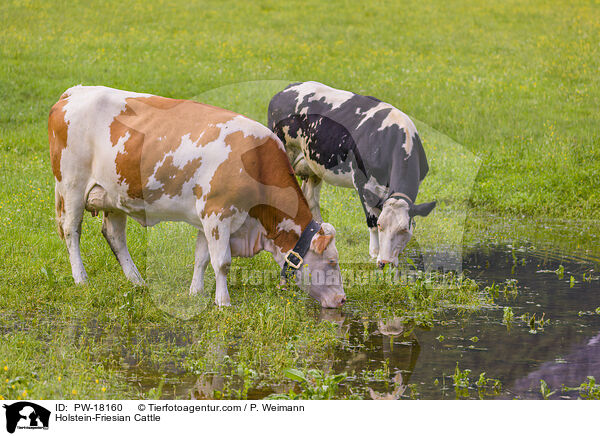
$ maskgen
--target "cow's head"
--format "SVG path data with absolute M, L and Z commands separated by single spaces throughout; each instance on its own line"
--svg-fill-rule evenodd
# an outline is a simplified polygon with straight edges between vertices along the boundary
M 412 237 L 414 226 L 413 216 L 426 216 L 432 211 L 437 202 L 424 203 L 418 205 L 409 203 L 405 199 L 390 197 L 384 204 L 380 215 L 377 222 L 379 238 L 379 254 L 377 260 L 379 268 L 383 268 L 386 264 L 391 263 L 394 265 L 398 265 L 398 256 L 406 246 Z
M 330 223 L 323 223 L 320 230 L 313 236 L 311 243 L 310 248 L 304 257 L 304 262 L 303 266 L 296 274 L 296 281 L 298 285 L 309 293 L 309 295 L 319 301 L 322 307 L 327 308 L 335 308 L 339 307 L 347 300 L 343 289 L 342 280 L 339 264 L 339 257 L 337 249 L 335 245 L 335 229 Z

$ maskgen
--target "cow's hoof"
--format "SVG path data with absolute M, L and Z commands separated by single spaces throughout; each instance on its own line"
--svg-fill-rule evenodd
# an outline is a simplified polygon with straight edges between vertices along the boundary
M 88 283 L 88 279 L 86 275 L 82 275 L 84 276 L 75 277 L 74 280 L 75 284 L 78 285 L 85 285 Z
M 202 294 L 204 290 L 204 288 L 202 287 L 198 287 L 196 288 L 191 286 L 189 290 L 189 295 L 192 296 L 198 295 L 199 293 Z
M 215 304 L 220 307 L 224 307 L 231 306 L 229 296 L 228 294 L 225 298 L 218 298 L 221 296 L 217 296 L 215 299 Z
M 134 286 L 141 287 L 146 287 L 147 285 L 145 281 L 141 278 L 136 278 L 134 279 L 130 279 L 130 281 Z

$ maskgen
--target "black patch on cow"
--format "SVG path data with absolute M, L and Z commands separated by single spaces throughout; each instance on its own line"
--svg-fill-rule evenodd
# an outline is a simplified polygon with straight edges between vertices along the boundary
M 280 121 L 272 129 L 285 144 L 285 135 L 284 128 L 287 128 L 287 133 L 291 138 L 298 139 L 299 131 L 306 140 L 309 147 L 309 159 L 317 163 L 336 174 L 349 172 L 352 166 L 365 173 L 366 171 L 359 152 L 352 136 L 344 126 L 329 118 L 316 114 L 296 115 Z
M 312 93 L 305 94 L 300 101 L 298 92 L 293 87 L 300 84 L 295 83 L 273 97 L 269 105 L 269 126 L 285 144 L 285 129 L 291 138 L 296 139 L 300 134 L 307 143 L 309 151 L 306 158 L 319 164 L 336 174 L 351 172 L 354 184 L 361 199 L 369 227 L 375 227 L 377 217 L 368 211 L 372 208 L 380 208 L 383 203 L 392 193 L 399 192 L 409 196 L 413 202 L 416 200 L 420 183 L 428 172 L 427 159 L 419 136 L 415 133 L 411 138 L 407 138 L 407 132 L 403 126 L 395 124 L 382 128 L 383 122 L 394 108 L 384 108 L 374 113 L 368 112 L 382 102 L 374 97 L 355 94 L 335 108 L 332 103 L 328 103 L 326 97 Z M 385 193 L 375 192 L 367 188 L 373 183 L 385 188 Z M 408 140 L 413 143 L 410 155 L 404 150 Z

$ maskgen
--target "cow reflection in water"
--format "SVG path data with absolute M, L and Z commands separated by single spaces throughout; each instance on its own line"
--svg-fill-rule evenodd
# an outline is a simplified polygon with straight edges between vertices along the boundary
M 373 324 L 369 322 L 366 326 L 353 322 L 346 322 L 346 318 L 339 309 L 322 309 L 317 318 L 338 325 L 338 338 L 357 338 L 363 345 L 357 353 L 340 351 L 338 355 L 338 362 L 331 361 L 330 366 L 320 368 L 327 373 L 354 372 L 360 375 L 364 370 L 371 371 L 380 370 L 386 360 L 390 371 L 391 392 L 379 392 L 368 386 L 368 392 L 371 398 L 377 400 L 393 400 L 398 399 L 404 394 L 420 353 L 420 347 L 412 325 L 404 323 L 401 318 L 395 318 L 377 321 L 377 329 L 369 329 Z M 214 391 L 223 391 L 225 384 L 225 379 L 221 374 L 203 374 L 197 381 L 191 393 L 191 399 L 214 399 Z M 273 387 L 262 392 L 253 392 L 258 398 L 266 396 L 272 393 L 285 393 L 294 388 L 295 383 L 292 381 Z M 214 346 L 210 351 L 216 361 L 223 361 L 227 353 L 224 347 Z M 376 388 L 381 389 L 385 383 L 382 381 Z M 350 342 L 356 343 L 355 339 Z
M 550 398 L 556 399 L 560 397 L 567 398 L 577 398 L 579 395 L 578 391 L 568 391 L 562 392 L 562 387 L 577 387 L 582 383 L 587 381 L 587 376 L 593 376 L 596 380 L 600 380 L 600 331 L 597 335 L 587 340 L 586 344 L 577 348 L 559 361 L 553 361 L 542 363 L 539 369 L 516 381 L 511 389 L 511 393 L 525 399 L 535 399 L 540 398 L 540 380 L 544 380 L 550 389 L 556 391 Z
M 191 399 L 204 400 L 214 399 L 214 392 L 223 390 L 225 384 L 225 380 L 224 376 L 216 372 L 212 374 L 208 373 L 199 376 L 191 392 Z M 218 344 L 210 344 L 207 349 L 206 353 L 209 358 L 206 360 L 211 360 L 215 362 L 223 362 L 227 352 L 226 348 L 222 345 Z
M 393 389 L 390 393 L 379 393 L 369 386 L 368 390 L 371 398 L 378 400 L 391 400 L 400 398 L 406 389 L 420 353 L 420 347 L 412 325 L 404 323 L 400 317 L 378 321 L 376 330 L 372 332 L 365 339 L 365 333 L 360 331 L 359 325 L 355 324 L 351 327 L 351 336 L 364 338 L 364 347 L 346 362 L 345 368 L 340 368 L 341 371 L 351 372 L 355 371 L 358 375 L 364 370 L 377 370 L 382 368 L 383 362 L 387 362 L 390 372 Z

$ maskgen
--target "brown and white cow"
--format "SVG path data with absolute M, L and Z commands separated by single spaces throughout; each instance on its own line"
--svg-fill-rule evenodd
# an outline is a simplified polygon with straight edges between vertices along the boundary
M 130 216 L 144 226 L 151 226 L 161 221 L 184 221 L 198 228 L 194 272 L 189 293 L 194 294 L 203 289 L 204 272 L 209 259 L 216 274 L 216 305 L 230 305 L 226 276 L 233 256 L 251 257 L 263 249 L 271 252 L 283 271 L 290 269 L 297 282 L 325 307 L 339 307 L 345 301 L 334 238 L 335 230 L 329 223 L 317 224 L 298 185 L 280 140 L 266 127 L 234 112 L 192 101 L 179 100 L 100 87 L 82 85 L 68 89 L 51 109 L 48 127 L 52 169 L 56 180 L 55 188 L 56 214 L 59 234 L 65 239 L 75 282 L 86 283 L 87 277 L 81 257 L 79 243 L 84 210 L 104 213 L 102 232 L 129 280 L 136 284 L 144 283 L 128 251 L 126 243 L 126 217 Z M 302 270 L 287 267 L 290 255 L 300 244 L 299 240 L 305 240 L 303 256 L 291 258 L 293 265 L 303 264 Z

